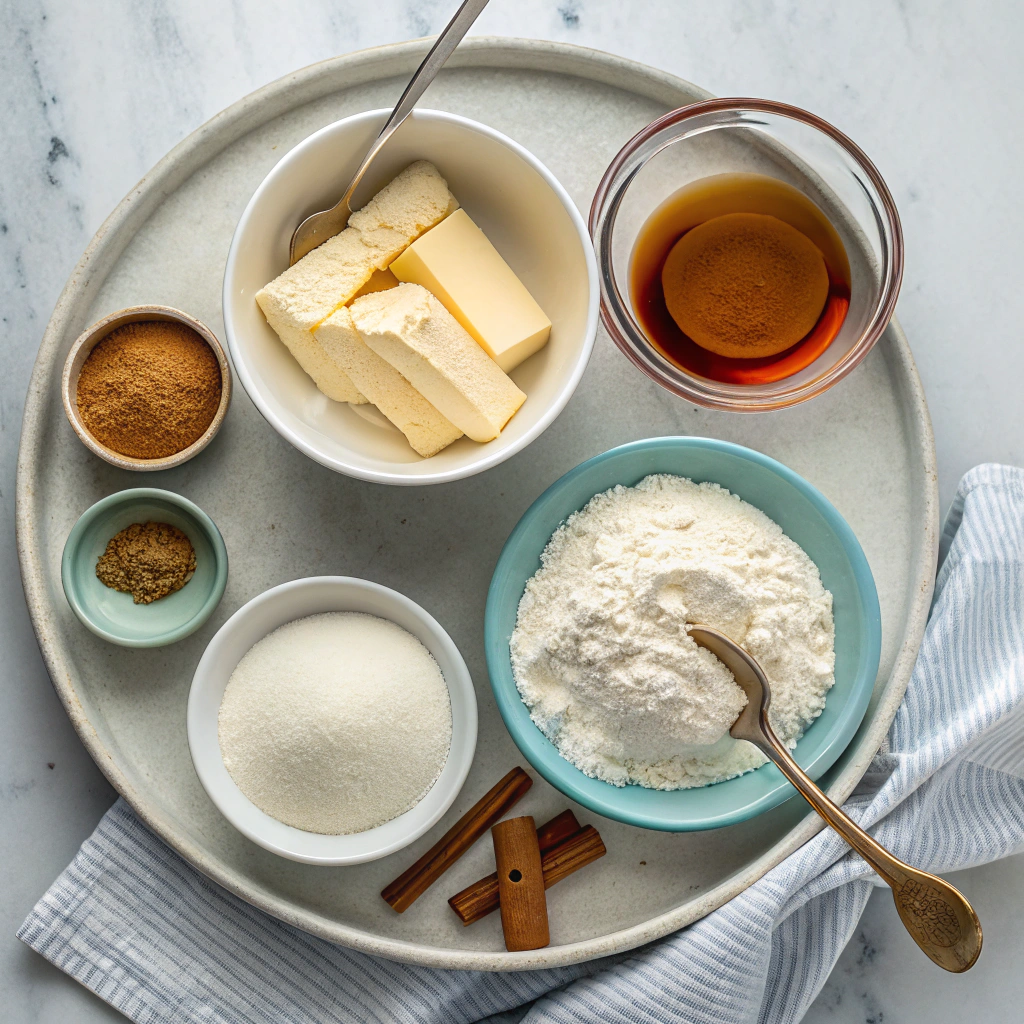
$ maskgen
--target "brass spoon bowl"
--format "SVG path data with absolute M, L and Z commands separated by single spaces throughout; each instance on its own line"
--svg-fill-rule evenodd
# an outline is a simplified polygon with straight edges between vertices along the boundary
M 768 720 L 771 696 L 769 683 L 757 661 L 725 634 L 702 624 L 687 627 L 695 642 L 715 655 L 732 673 L 749 701 L 729 731 L 733 738 L 747 740 L 767 755 L 812 807 L 890 886 L 899 916 L 913 939 L 931 960 L 947 971 L 959 973 L 969 970 L 977 960 L 982 946 L 982 930 L 978 917 L 966 898 L 954 887 L 937 876 L 905 864 L 881 846 L 831 801 L 794 761 Z

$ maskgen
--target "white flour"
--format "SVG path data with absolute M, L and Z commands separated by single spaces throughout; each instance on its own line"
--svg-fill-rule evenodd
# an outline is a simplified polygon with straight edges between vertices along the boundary
M 686 634 L 686 622 L 707 624 L 729 634 L 760 662 L 772 687 L 771 724 L 790 748 L 823 707 L 826 693 L 834 681 L 834 631 L 831 594 L 823 588 L 815 563 L 770 518 L 718 485 L 655 474 L 632 488 L 618 486 L 595 497 L 556 531 L 542 555 L 542 567 L 526 585 L 511 643 L 512 665 L 519 692 L 537 724 L 565 758 L 589 775 L 620 786 L 631 782 L 657 789 L 689 788 L 727 779 L 764 764 L 765 757 L 749 743 L 732 739 L 727 732 L 747 700 L 728 670 Z
M 362 613 L 322 613 L 286 623 L 253 646 L 238 663 L 226 687 L 219 714 L 219 742 L 224 763 L 236 784 L 249 799 L 273 818 L 306 831 L 332 835 L 359 832 L 383 824 L 417 804 L 437 780 L 448 756 L 452 733 L 450 699 L 443 676 L 433 657 L 416 637 L 391 621 Z

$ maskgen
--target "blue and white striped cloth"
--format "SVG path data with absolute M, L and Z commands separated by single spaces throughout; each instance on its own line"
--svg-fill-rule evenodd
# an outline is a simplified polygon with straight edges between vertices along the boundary
M 262 914 L 200 875 L 146 830 L 122 801 L 117 803 L 18 931 L 22 940 L 136 1022 L 201 1021 L 217 1024 L 364 1022 L 470 1022 L 488 1018 L 532 1024 L 795 1022 L 803 1016 L 854 931 L 872 888 L 881 882 L 831 831 L 823 832 L 728 905 L 687 929 L 631 955 L 562 969 L 514 974 L 448 972 L 386 962 L 329 944 Z M 947 525 L 932 617 L 904 703 L 862 789 L 846 806 L 888 848 L 915 865 L 942 872 L 984 863 L 1024 849 L 1024 470 L 985 464 L 964 476 Z

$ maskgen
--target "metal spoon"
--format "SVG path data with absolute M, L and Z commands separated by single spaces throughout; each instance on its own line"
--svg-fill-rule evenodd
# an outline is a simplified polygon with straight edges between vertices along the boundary
M 980 953 L 982 944 L 982 929 L 977 916 L 967 899 L 954 887 L 940 878 L 905 864 L 886 850 L 855 823 L 819 789 L 796 763 L 775 733 L 767 717 L 771 697 L 769 684 L 757 661 L 726 635 L 705 625 L 690 625 L 689 633 L 696 643 L 710 651 L 731 671 L 748 698 L 748 703 L 729 731 L 733 737 L 751 742 L 767 755 L 813 808 L 891 887 L 897 911 L 911 936 L 930 959 L 949 972 L 960 973 L 972 968 Z
M 350 201 L 371 163 L 394 132 L 410 114 L 415 105 L 486 5 L 489 0 L 465 0 L 445 29 L 441 33 L 413 76 L 375 141 L 361 162 L 341 200 L 332 209 L 312 214 L 300 223 L 293 233 L 290 243 L 289 262 L 290 266 L 328 239 L 341 232 L 347 225 L 351 212 Z

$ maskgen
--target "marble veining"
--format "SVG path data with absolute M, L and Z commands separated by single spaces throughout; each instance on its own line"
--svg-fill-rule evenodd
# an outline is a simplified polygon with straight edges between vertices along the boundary
M 6 1015 L 17 1021 L 120 1020 L 118 1015 L 15 941 L 14 928 L 94 826 L 114 795 L 81 747 L 46 679 L 18 585 L 13 533 L 14 468 L 24 395 L 35 351 L 60 289 L 92 234 L 124 194 L 175 143 L 234 99 L 296 68 L 338 53 L 437 32 L 451 15 L 455 0 L 378 0 L 368 7 L 349 0 L 310 0 L 285 7 L 271 0 L 211 4 L 202 0 L 108 0 L 103 4 L 74 4 L 66 0 L 3 0 L 0 75 L 7 113 L 0 157 L 0 318 L 4 360 L 0 391 L 0 569 L 9 586 L 0 608 L 3 714 L 0 718 L 0 803 L 6 883 L 0 893 L 0 964 Z M 1020 54 L 1024 25 L 1021 9 L 989 0 L 966 6 L 951 0 L 880 0 L 868 5 L 746 0 L 492 0 L 475 31 L 561 40 L 608 50 L 666 69 L 720 94 L 769 96 L 811 108 L 843 129 L 867 150 L 887 178 L 901 212 L 907 243 L 907 270 L 898 312 L 916 354 L 935 423 L 942 499 L 948 501 L 962 472 L 979 461 L 1024 462 L 1024 408 L 1018 399 L 1024 356 L 1018 337 L 1024 306 L 1016 275 L 1024 260 L 1024 208 L 1014 200 L 1024 147 L 1015 104 L 1024 84 Z M 951 876 L 975 903 L 987 931 L 979 966 L 962 979 L 944 975 L 929 964 L 903 932 L 887 890 L 874 894 L 857 931 L 805 1020 L 818 1024 L 912 1024 L 945 1020 L 966 1004 L 980 1020 L 1017 1020 L 1024 987 L 1014 956 L 1019 936 L 1014 910 L 1024 897 L 1024 857 Z

